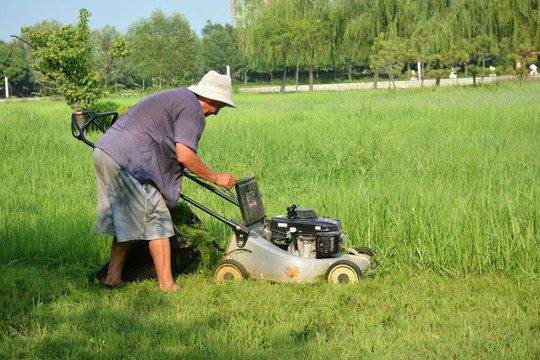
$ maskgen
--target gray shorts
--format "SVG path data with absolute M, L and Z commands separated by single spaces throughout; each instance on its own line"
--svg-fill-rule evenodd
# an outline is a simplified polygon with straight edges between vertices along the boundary
M 122 242 L 138 240 L 149 240 L 169 238 L 174 235 L 174 231 L 170 213 L 161 194 L 157 188 L 150 184 L 142 184 L 130 174 L 119 166 L 110 156 L 97 147 L 94 151 L 94 164 L 97 181 L 97 212 L 96 233 L 107 233 L 112 236 L 116 236 L 118 242 Z

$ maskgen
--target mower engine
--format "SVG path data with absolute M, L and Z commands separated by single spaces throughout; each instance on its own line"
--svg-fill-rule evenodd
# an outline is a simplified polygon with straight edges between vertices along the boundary
M 342 248 L 346 247 L 346 236 L 341 232 L 342 228 L 340 221 L 337 219 L 326 217 L 319 217 L 315 211 L 311 209 L 298 209 L 295 204 L 287 208 L 287 215 L 282 215 L 273 217 L 270 223 L 271 237 L 271 242 L 285 249 L 289 252 L 295 255 L 306 258 L 327 258 L 341 252 Z

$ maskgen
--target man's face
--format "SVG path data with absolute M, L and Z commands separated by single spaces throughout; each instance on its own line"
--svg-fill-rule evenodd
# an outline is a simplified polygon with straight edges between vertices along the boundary
M 224 103 L 210 99 L 202 97 L 200 97 L 200 100 L 201 104 L 205 117 L 207 117 L 210 115 L 216 115 L 219 113 L 220 109 L 226 106 Z

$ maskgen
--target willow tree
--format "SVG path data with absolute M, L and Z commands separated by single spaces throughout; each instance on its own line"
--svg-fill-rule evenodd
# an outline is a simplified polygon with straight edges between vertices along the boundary
M 283 72 L 282 81 L 280 89 L 281 93 L 285 91 L 287 72 L 287 64 L 288 57 L 294 50 L 295 41 L 294 22 L 285 18 L 277 17 L 262 17 L 253 25 L 251 30 L 252 34 L 256 34 L 252 39 L 259 60 L 267 65 L 272 65 L 281 61 Z
M 290 55 L 294 54 L 296 30 L 297 28 L 294 24 L 296 12 L 292 2 L 288 0 L 275 0 L 270 2 L 256 1 L 248 1 L 246 6 L 253 6 L 257 9 L 251 13 L 245 23 L 246 28 L 243 35 L 243 43 L 240 47 L 250 59 L 251 63 L 256 65 L 259 68 L 268 68 L 271 72 L 274 67 L 279 65 L 283 70 L 283 76 L 280 91 L 284 93 L 287 73 L 287 68 Z
M 354 64 L 358 64 L 364 62 L 368 62 L 370 49 L 374 39 L 377 35 L 378 29 L 374 28 L 371 23 L 371 17 L 365 6 L 365 2 L 356 0 L 341 0 L 336 5 L 333 12 L 334 24 L 333 30 L 336 53 L 336 62 L 345 66 L 349 80 L 352 80 L 352 68 Z

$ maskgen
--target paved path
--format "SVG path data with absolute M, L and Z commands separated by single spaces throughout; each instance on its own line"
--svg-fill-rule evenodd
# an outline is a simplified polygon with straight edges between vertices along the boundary
M 373 89 L 373 82 L 368 82 L 364 83 L 327 84 L 313 85 L 313 91 L 329 90 L 333 91 L 357 89 Z M 280 86 L 272 86 L 270 87 L 248 87 L 239 89 L 239 93 L 261 93 L 280 92 Z M 441 86 L 455 85 L 459 82 L 459 85 L 468 85 L 473 84 L 473 78 L 464 78 L 462 79 L 441 79 Z M 416 80 L 414 81 L 395 81 L 396 88 L 421 87 L 421 81 Z M 492 83 L 498 81 L 504 81 L 515 80 L 515 77 L 510 75 L 502 75 L 504 76 L 492 77 L 484 77 L 484 83 Z M 387 89 L 389 85 L 389 81 L 378 81 L 378 89 Z M 428 87 L 435 86 L 435 79 L 429 79 L 424 81 L 424 86 Z M 285 92 L 296 92 L 296 85 L 289 85 L 285 87 Z M 309 91 L 309 85 L 298 85 L 298 91 Z M 530 80 L 540 80 L 540 74 L 527 77 Z M 477 77 L 476 82 L 480 85 L 482 80 L 481 77 Z
M 327 84 L 314 85 L 314 91 L 337 91 L 359 89 L 373 89 L 373 82 L 368 82 L 364 83 Z M 266 87 L 255 87 L 239 88 L 239 93 L 265 93 L 280 92 L 280 86 L 268 86 Z M 457 81 L 461 85 L 468 85 L 473 84 L 473 78 L 465 78 L 456 80 L 457 79 L 441 79 L 441 86 L 456 85 Z M 516 81 L 516 77 L 509 75 L 494 77 L 485 77 L 484 83 L 493 83 L 497 81 Z M 414 81 L 395 81 L 396 88 L 420 87 L 422 83 L 418 80 Z M 50 98 L 12 98 L 8 99 L 0 99 L 0 103 L 8 102 L 27 101 L 33 101 L 46 100 Z M 378 89 L 387 89 L 389 85 L 389 81 L 378 81 Z M 424 80 L 424 87 L 435 86 L 435 79 Z M 296 86 L 294 85 L 285 86 L 285 92 L 296 92 Z M 309 85 L 298 85 L 298 92 L 309 91 Z M 540 74 L 528 76 L 526 80 L 540 81 Z M 477 77 L 477 84 L 481 84 L 481 77 Z

